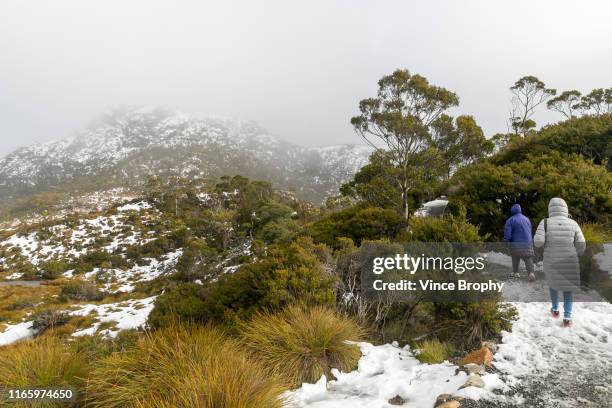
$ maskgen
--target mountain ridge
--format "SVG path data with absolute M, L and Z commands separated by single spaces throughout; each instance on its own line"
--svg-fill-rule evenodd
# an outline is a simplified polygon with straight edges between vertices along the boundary
M 84 184 L 103 182 L 109 186 L 141 185 L 149 175 L 209 178 L 225 175 L 241 174 L 248 177 L 268 180 L 281 188 L 292 189 L 303 198 L 316 202 L 321 202 L 366 163 L 371 150 L 368 146 L 343 144 L 314 147 L 299 146 L 272 135 L 254 122 L 208 116 L 197 116 L 157 109 L 147 110 L 137 109 L 110 112 L 86 129 L 75 135 L 52 141 L 19 148 L 0 159 L 0 200 L 58 188 L 63 185 L 80 182 Z

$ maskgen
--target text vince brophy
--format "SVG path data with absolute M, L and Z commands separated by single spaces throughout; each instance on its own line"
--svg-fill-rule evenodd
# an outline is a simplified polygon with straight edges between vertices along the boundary
M 416 281 L 406 280 L 401 280 L 397 282 L 385 282 L 381 280 L 373 280 L 373 286 L 374 290 L 381 291 L 415 291 L 419 290 L 426 291 L 472 291 L 483 292 L 494 291 L 501 292 L 504 286 L 504 282 L 495 282 L 492 280 L 485 282 L 471 282 L 464 280 L 460 280 L 448 282 L 438 282 L 431 280 L 421 280 Z

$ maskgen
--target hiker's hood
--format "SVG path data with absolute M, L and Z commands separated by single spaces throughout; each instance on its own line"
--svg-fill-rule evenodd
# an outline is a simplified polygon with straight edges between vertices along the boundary
M 521 206 L 518 204 L 514 204 L 511 208 L 511 213 L 512 215 L 521 214 L 522 212 Z
M 569 212 L 568 211 L 568 207 L 565 201 L 561 198 L 555 197 L 550 200 L 548 207 L 548 213 L 549 217 L 561 216 L 568 217 Z

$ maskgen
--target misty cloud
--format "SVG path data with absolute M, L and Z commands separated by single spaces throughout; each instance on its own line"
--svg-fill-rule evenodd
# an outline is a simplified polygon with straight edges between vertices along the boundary
M 0 156 L 22 145 L 64 137 L 78 130 L 113 105 L 159 105 L 184 111 L 253 120 L 285 139 L 306 145 L 359 142 L 349 123 L 360 99 L 374 95 L 378 78 L 400 67 L 423 74 L 435 83 L 457 92 L 462 100 L 458 112 L 474 115 L 489 136 L 505 129 L 510 85 L 523 74 L 535 74 L 553 88 L 586 90 L 612 86 L 611 3 L 607 1 L 526 1 L 502 2 L 456 0 L 436 1 L 212 1 L 200 2 L 108 1 L 95 3 L 79 1 L 27 2 L 12 0 L 0 2 Z M 536 118 L 540 124 L 560 117 L 543 109 Z

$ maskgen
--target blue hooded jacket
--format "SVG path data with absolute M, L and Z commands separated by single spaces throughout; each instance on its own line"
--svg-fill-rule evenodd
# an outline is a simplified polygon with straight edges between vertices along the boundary
M 504 231 L 504 236 L 503 238 L 505 242 L 516 243 L 524 243 L 530 245 L 523 245 L 526 247 L 532 248 L 533 241 L 532 236 L 532 227 L 529 218 L 523 215 L 519 204 L 514 204 L 511 209 L 512 216 L 506 220 Z M 524 247 L 522 246 L 517 244 L 517 247 Z

